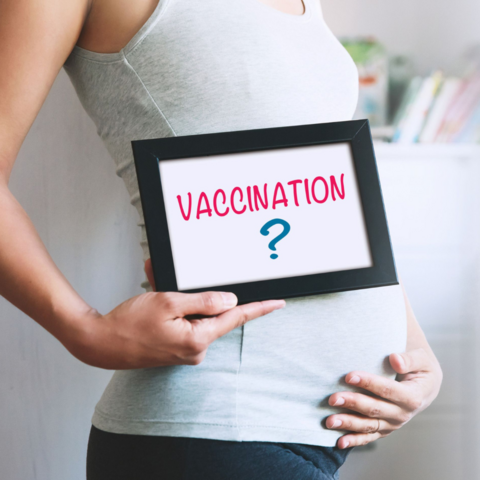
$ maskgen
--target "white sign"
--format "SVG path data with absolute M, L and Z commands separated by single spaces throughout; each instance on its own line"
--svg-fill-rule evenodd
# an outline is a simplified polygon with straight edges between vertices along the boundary
M 289 148 L 186 159 L 160 161 L 159 165 L 178 289 L 183 290 L 337 271 L 372 267 L 372 261 L 351 151 L 348 143 Z

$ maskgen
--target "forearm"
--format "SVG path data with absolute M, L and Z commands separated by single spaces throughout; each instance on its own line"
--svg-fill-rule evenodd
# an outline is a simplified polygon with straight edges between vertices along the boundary
M 3 181 L 0 187 L 0 256 L 0 294 L 17 307 L 36 321 L 68 347 L 73 343 L 82 326 L 82 321 L 97 314 L 75 291 L 53 262 L 27 214 Z

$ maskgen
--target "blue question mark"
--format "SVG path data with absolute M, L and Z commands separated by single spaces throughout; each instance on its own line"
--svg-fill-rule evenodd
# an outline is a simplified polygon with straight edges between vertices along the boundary
M 280 219 L 273 219 L 269 221 L 261 228 L 260 233 L 265 236 L 269 236 L 269 229 L 274 225 L 278 224 L 283 226 L 283 231 L 278 235 L 269 243 L 268 248 L 273 251 L 276 251 L 276 244 L 286 236 L 287 236 L 291 228 L 289 223 L 284 220 Z M 270 255 L 270 259 L 275 259 L 279 256 L 274 253 Z

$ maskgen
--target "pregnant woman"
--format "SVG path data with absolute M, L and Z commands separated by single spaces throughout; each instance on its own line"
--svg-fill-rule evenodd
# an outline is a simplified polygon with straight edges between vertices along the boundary
M 236 297 L 227 293 L 193 295 L 151 292 L 152 276 L 144 227 L 142 244 L 150 291 L 129 300 L 102 316 L 80 298 L 53 264 L 26 214 L 8 189 L 8 178 L 21 145 L 59 70 L 64 66 L 86 111 L 95 123 L 138 212 L 142 216 L 130 140 L 349 120 L 357 102 L 358 80 L 354 63 L 324 23 L 319 0 L 52 0 L 3 0 L 0 4 L 0 293 L 57 337 L 74 356 L 91 365 L 117 370 L 95 410 L 88 450 L 87 473 L 89 480 L 122 479 L 252 480 L 259 479 L 333 479 L 352 447 L 368 443 L 395 431 L 434 400 L 441 384 L 441 370 L 400 287 L 396 286 L 317 296 L 236 307 Z M 195 321 L 184 318 L 190 314 L 204 315 Z

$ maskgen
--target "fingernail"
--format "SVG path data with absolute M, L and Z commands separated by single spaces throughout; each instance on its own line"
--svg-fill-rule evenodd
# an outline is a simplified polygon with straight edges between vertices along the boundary
M 350 443 L 348 442 L 346 442 L 343 447 L 345 449 L 349 447 Z
M 340 420 L 336 419 L 330 428 L 337 428 L 341 426 L 343 422 Z
M 348 380 L 348 383 L 352 384 L 356 384 L 360 383 L 361 379 L 358 375 L 354 375 L 354 376 L 349 379 L 351 380 Z
M 339 397 L 336 402 L 335 402 L 333 406 L 340 406 L 345 404 L 345 399 L 341 397 Z
M 277 301 L 274 309 L 276 310 L 284 308 L 286 306 L 286 302 L 283 300 L 279 300 L 281 301 Z
M 237 303 L 237 298 L 233 293 L 225 292 L 221 292 L 221 293 L 223 300 L 224 306 L 227 310 L 228 309 L 235 307 Z

